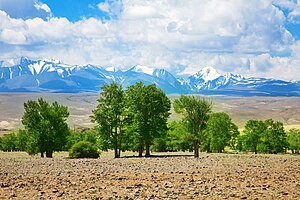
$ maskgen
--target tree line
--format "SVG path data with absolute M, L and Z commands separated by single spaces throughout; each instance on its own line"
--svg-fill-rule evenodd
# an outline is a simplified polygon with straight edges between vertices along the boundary
M 74 149 L 79 149 L 86 154 L 88 148 L 93 149 L 93 157 L 95 157 L 95 148 L 103 151 L 113 149 L 115 158 L 119 158 L 122 151 L 136 151 L 140 157 L 145 152 L 146 157 L 150 156 L 150 151 L 194 151 L 194 156 L 199 158 L 199 151 L 223 153 L 226 148 L 257 153 L 278 153 L 285 152 L 289 149 L 294 153 L 299 153 L 300 147 L 300 129 L 291 129 L 286 133 L 282 123 L 271 119 L 265 120 L 249 120 L 241 134 L 229 115 L 223 112 L 212 112 L 212 102 L 202 97 L 197 96 L 183 95 L 173 102 L 174 111 L 182 116 L 176 121 L 168 122 L 171 108 L 171 101 L 162 90 L 158 89 L 155 85 L 144 85 L 141 81 L 124 90 L 120 84 L 114 82 L 102 87 L 97 107 L 92 112 L 91 119 L 96 125 L 94 129 L 81 132 L 71 131 L 67 124 L 69 113 L 68 108 L 56 102 L 50 104 L 41 98 L 36 101 L 30 100 L 24 103 L 24 113 L 22 119 L 23 129 L 15 133 L 6 134 L 0 138 L 0 149 L 4 151 L 25 151 L 31 154 L 40 153 L 41 157 L 52 157 L 53 152 L 70 150 L 74 155 L 78 155 Z

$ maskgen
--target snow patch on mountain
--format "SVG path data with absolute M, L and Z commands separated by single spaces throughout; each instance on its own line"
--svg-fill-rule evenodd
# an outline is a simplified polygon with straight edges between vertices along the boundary
M 209 66 L 207 67 L 206 67 L 201 70 L 196 74 L 195 75 L 194 74 L 195 78 L 199 78 L 200 77 L 206 82 L 214 80 L 220 77 L 222 75 L 218 73 L 215 69 L 210 66 Z
M 42 62 L 37 62 L 31 65 L 30 66 L 35 70 L 36 74 L 39 74 L 45 63 L 46 62 L 40 61 Z
M 105 68 L 106 71 L 113 72 L 117 72 L 118 71 L 117 68 L 113 67 L 109 67 Z
M 140 65 L 137 65 L 128 70 L 127 71 L 137 72 L 140 73 L 144 73 L 150 75 L 152 75 L 154 71 L 154 69 L 149 67 Z

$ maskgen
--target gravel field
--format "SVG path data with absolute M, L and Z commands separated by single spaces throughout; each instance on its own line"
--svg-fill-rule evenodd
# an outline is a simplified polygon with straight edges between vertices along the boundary
M 155 157 L 147 158 L 130 157 L 117 159 L 113 159 L 111 153 L 103 153 L 99 159 L 69 159 L 63 154 L 55 154 L 54 159 L 31 157 L 21 153 L 6 153 L 0 152 L 0 199 L 300 199 L 300 156 L 284 155 L 225 154 L 200 154 L 200 158 L 196 159 L 191 156 L 181 154 L 177 155 L 173 154 L 165 157 L 161 154 Z

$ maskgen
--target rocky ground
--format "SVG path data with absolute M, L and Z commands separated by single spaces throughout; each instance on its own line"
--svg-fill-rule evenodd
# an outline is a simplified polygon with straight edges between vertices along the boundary
M 111 153 L 105 153 L 98 159 L 69 159 L 63 156 L 56 155 L 53 159 L 43 159 L 36 157 L 20 156 L 10 153 L 0 153 L 0 199 L 300 199 L 300 156 L 286 155 L 264 155 L 242 154 L 201 154 L 200 158 L 196 159 L 190 156 L 170 156 L 166 157 L 138 158 L 134 157 L 113 159 Z

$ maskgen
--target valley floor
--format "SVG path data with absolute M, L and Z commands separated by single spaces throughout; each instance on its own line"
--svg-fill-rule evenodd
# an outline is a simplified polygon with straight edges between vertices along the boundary
M 40 158 L 28 156 L 24 153 L 8 153 L 0 152 L 0 199 L 128 199 L 245 199 L 297 199 L 300 195 L 300 156 L 286 155 L 225 154 L 210 154 L 202 153 L 198 159 L 184 153 L 163 155 L 158 153 L 156 157 L 146 158 L 135 158 L 132 153 L 127 153 L 128 158 L 113 159 L 111 152 L 103 153 L 99 159 L 68 159 L 65 153 L 55 154 L 53 159 Z

